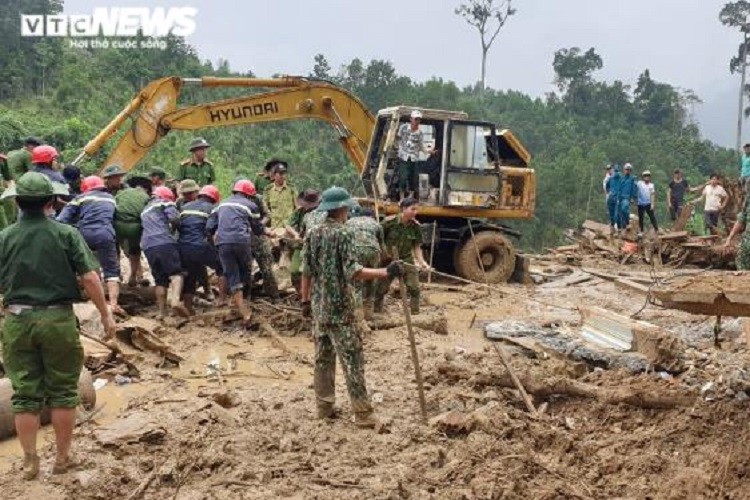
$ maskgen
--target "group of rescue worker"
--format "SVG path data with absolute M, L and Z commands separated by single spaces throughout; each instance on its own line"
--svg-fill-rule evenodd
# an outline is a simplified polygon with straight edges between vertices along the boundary
M 253 181 L 237 177 L 226 200 L 220 196 L 213 164 L 207 158 L 208 141 L 198 137 L 188 147 L 192 156 L 180 164 L 177 178 L 171 181 L 163 169 L 153 167 L 147 176 L 132 176 L 124 183 L 127 172 L 118 165 L 108 165 L 100 176 L 76 177 L 76 168 L 66 167 L 62 176 L 57 150 L 35 138 L 27 138 L 23 150 L 10 153 L 2 173 L 6 188 L 0 200 L 8 221 L 18 219 L 0 232 L 0 283 L 5 315 L 2 333 L 3 363 L 14 390 L 12 402 L 18 436 L 24 451 L 24 478 L 36 478 L 40 467 L 35 445 L 41 409 L 51 407 L 58 454 L 52 472 L 63 473 L 75 464 L 69 453 L 75 412 L 80 400 L 77 390 L 83 355 L 72 303 L 82 300 L 79 283 L 101 314 L 106 341 L 115 335 L 115 315 L 125 314 L 120 305 L 120 250 L 129 259 L 128 286 L 146 285 L 140 253 L 145 255 L 155 286 L 157 318 L 164 318 L 170 311 L 189 318 L 194 312 L 194 296 L 198 287 L 212 295 L 207 269 L 213 270 L 218 280 L 216 306 L 229 299 L 247 326 L 253 317 L 244 297 L 250 291 L 252 263 L 257 262 L 265 294 L 272 300 L 279 296 L 271 241 L 281 241 L 290 254 L 290 279 L 299 294 L 303 316 L 311 318 L 315 348 L 314 387 L 319 418 L 336 418 L 334 380 L 336 355 L 342 363 L 356 426 L 372 429 L 378 425 L 365 384 L 362 339 L 366 319 L 383 310 L 385 296 L 392 280 L 403 276 L 413 313 L 420 313 L 419 269 L 430 269 L 421 251 L 422 232 L 416 218 L 419 203 L 411 196 L 399 201 L 400 212 L 379 222 L 374 213 L 360 206 L 343 187 L 298 192 L 287 180 L 288 163 L 271 159 Z

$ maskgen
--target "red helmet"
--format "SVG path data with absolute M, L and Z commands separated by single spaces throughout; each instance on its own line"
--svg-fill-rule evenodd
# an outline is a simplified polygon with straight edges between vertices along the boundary
M 93 189 L 105 188 L 104 182 L 102 178 L 98 176 L 87 176 L 82 180 L 80 185 L 82 193 L 85 193 Z
M 219 191 L 217 187 L 213 185 L 206 185 L 200 189 L 199 194 L 207 197 L 211 199 L 215 203 L 219 202 L 221 198 Z
M 53 146 L 47 145 L 41 145 L 35 147 L 32 152 L 32 163 L 47 164 L 52 163 L 59 155 L 57 150 Z
M 232 192 L 238 192 L 244 194 L 248 196 L 253 196 L 257 194 L 257 191 L 254 184 L 248 180 L 238 180 L 232 189 Z
M 172 190 L 164 186 L 159 186 L 154 189 L 153 194 L 154 196 L 166 201 L 175 202 L 175 196 Z

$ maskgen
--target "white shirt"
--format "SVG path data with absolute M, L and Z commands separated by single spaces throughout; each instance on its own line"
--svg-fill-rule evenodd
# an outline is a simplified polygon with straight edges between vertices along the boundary
M 638 206 L 644 206 L 648 205 L 652 203 L 652 195 L 655 191 L 654 184 L 650 182 L 648 183 L 642 180 L 638 180 L 636 184 L 638 189 Z
M 709 184 L 703 189 L 703 194 L 705 197 L 705 203 L 704 210 L 712 212 L 715 211 L 719 211 L 723 201 L 727 196 L 727 194 L 723 187 L 719 185 L 713 186 Z

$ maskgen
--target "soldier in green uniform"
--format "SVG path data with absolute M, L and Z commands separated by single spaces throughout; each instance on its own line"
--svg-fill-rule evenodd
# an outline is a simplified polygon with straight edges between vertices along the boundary
M 35 137 L 28 137 L 23 140 L 23 147 L 19 149 L 8 152 L 4 162 L 5 167 L 2 173 L 2 189 L 12 186 L 14 180 L 33 168 L 32 157 L 31 153 L 35 147 L 41 145 L 42 141 Z M 4 214 L 5 222 L 2 221 L 3 215 L 0 215 L 0 230 L 16 221 L 16 206 L 12 199 L 7 199 L 1 203 Z
M 750 196 L 745 196 L 745 198 L 742 210 L 739 214 L 737 220 L 733 226 L 728 236 L 724 246 L 726 248 L 730 246 L 733 239 L 738 233 L 742 233 L 742 239 L 736 257 L 736 265 L 738 270 L 745 271 L 750 270 L 750 231 L 747 231 L 748 216 L 750 216 Z
M 200 137 L 193 140 L 189 148 L 192 157 L 181 162 L 178 172 L 177 180 L 182 181 L 186 179 L 191 179 L 197 182 L 200 187 L 215 183 L 216 177 L 213 163 L 206 158 L 208 148 L 210 147 L 209 143 L 203 138 Z
M 123 179 L 127 172 L 119 165 L 115 164 L 116 165 L 111 165 L 105 168 L 102 174 L 107 192 L 108 192 L 114 196 L 123 188 Z
M 420 268 L 428 271 L 430 267 L 424 259 L 421 247 L 422 239 L 422 234 L 419 223 L 416 219 L 418 204 L 416 199 L 410 197 L 402 200 L 399 205 L 401 211 L 398 215 L 387 217 L 382 223 L 386 255 L 393 259 L 398 259 L 408 264 L 405 273 L 405 283 L 410 299 L 410 307 L 413 314 L 419 314 L 420 298 L 420 291 L 418 270 L 414 267 L 415 263 Z M 389 288 L 390 281 L 380 282 L 375 300 L 374 309 L 376 313 L 382 312 L 384 298 Z M 398 255 L 392 255 L 392 251 L 395 246 Z
M 316 209 L 320 201 L 320 195 L 318 191 L 313 189 L 307 189 L 297 197 L 297 208 L 293 213 L 289 220 L 286 228 L 287 232 L 289 246 L 293 252 L 290 267 L 290 272 L 292 284 L 297 291 L 300 292 L 302 256 L 302 246 L 304 235 L 303 225 L 304 217 Z
M 0 230 L 1 230 L 8 226 L 15 218 L 15 205 L 13 201 L 9 199 L 7 199 L 0 202 Z M 6 155 L 0 154 L 0 191 L 2 191 L 12 184 L 12 177 L 8 168 Z
M 152 167 L 149 172 L 149 178 L 151 182 L 152 189 L 157 187 L 164 186 L 166 182 L 166 178 L 167 176 L 165 170 L 159 167 Z
M 355 205 L 350 211 L 350 218 L 346 224 L 353 229 L 355 236 L 355 251 L 358 263 L 364 267 L 374 268 L 379 265 L 384 244 L 384 235 L 382 226 L 375 219 L 373 213 Z M 364 318 L 368 320 L 372 318 L 376 283 L 371 281 L 357 282 L 357 289 L 363 304 Z
M 80 234 L 75 228 L 56 222 L 45 215 L 52 207 L 55 195 L 67 195 L 67 187 L 53 183 L 41 173 L 29 172 L 17 179 L 17 183 L 3 194 L 4 199 L 14 197 L 22 213 L 17 223 L 0 232 L 0 289 L 3 293 L 6 317 L 3 324 L 1 341 L 4 366 L 13 388 L 11 404 L 15 417 L 15 425 L 24 456 L 24 479 L 34 479 L 39 472 L 39 460 L 36 450 L 36 438 L 40 423 L 40 412 L 45 406 L 51 408 L 51 418 L 56 438 L 56 458 L 52 473 L 65 473 L 70 465 L 69 454 L 77 407 L 80 402 L 78 381 L 83 363 L 83 354 L 72 303 L 81 300 L 77 279 L 80 275 L 84 289 L 99 311 L 107 338 L 114 335 L 115 324 L 106 302 L 98 271 L 99 265 Z
M 150 195 L 147 191 L 148 181 L 145 177 L 132 176 L 128 181 L 128 185 L 133 187 L 127 187 L 119 190 L 115 196 L 116 208 L 114 224 L 115 231 L 119 246 L 128 258 L 130 266 L 130 275 L 127 282 L 130 287 L 144 282 L 141 261 L 141 251 L 140 242 L 142 231 L 140 215 L 150 199 Z
M 315 341 L 315 361 L 314 384 L 319 418 L 335 418 L 335 372 L 336 354 L 340 359 L 357 426 L 371 428 L 378 426 L 366 388 L 364 373 L 364 357 L 359 323 L 355 317 L 358 304 L 353 280 L 392 279 L 403 274 L 400 262 L 393 262 L 386 268 L 376 269 L 363 267 L 356 261 L 353 230 L 345 225 L 352 200 L 348 192 L 342 188 L 332 187 L 324 192 L 318 210 L 327 213 L 327 218 L 322 224 L 308 232 L 304 240 L 304 253 L 302 286 L 303 314 L 307 317 L 312 316 Z
M 265 189 L 263 195 L 263 200 L 266 209 L 270 216 L 270 227 L 273 229 L 284 229 L 296 207 L 297 193 L 296 189 L 287 182 L 287 168 L 284 163 L 277 163 L 272 170 L 273 183 L 268 185 Z
M 278 164 L 282 165 L 288 169 L 288 163 L 282 160 L 276 159 L 275 158 L 268 161 L 265 165 L 263 170 L 257 173 L 255 178 L 254 183 L 258 192 L 263 193 L 268 185 L 274 182 L 273 181 L 271 172 L 274 167 Z

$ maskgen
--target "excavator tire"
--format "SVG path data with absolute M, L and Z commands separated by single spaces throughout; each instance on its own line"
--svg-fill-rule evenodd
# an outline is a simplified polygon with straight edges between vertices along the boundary
M 514 248 L 510 240 L 497 231 L 482 231 L 475 234 L 473 238 L 470 238 L 457 248 L 454 254 L 454 266 L 459 276 L 481 283 L 495 284 L 507 282 L 514 271 L 516 256 Z M 482 259 L 481 265 L 477 254 L 477 248 Z
M 13 392 L 10 380 L 3 377 L 0 381 L 0 440 L 14 436 L 16 434 L 14 422 L 14 415 L 11 410 L 11 397 Z M 87 410 L 94 408 L 96 401 L 96 394 L 91 373 L 85 367 L 81 373 L 79 380 L 79 394 L 81 398 L 82 404 Z M 41 417 L 42 424 L 46 424 L 50 422 L 50 414 L 49 409 L 45 408 L 42 412 Z

